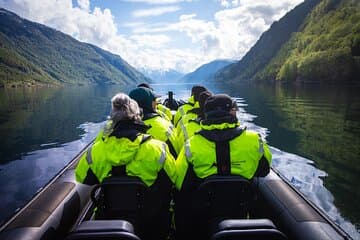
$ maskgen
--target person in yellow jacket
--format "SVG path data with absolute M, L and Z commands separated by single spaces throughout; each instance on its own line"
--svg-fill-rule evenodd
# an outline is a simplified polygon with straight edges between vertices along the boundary
M 268 147 L 258 133 L 241 128 L 236 116 L 237 108 L 236 102 L 231 99 L 227 94 L 218 94 L 210 97 L 206 100 L 204 108 L 205 118 L 200 122 L 201 130 L 187 140 L 176 161 L 177 177 L 175 185 L 177 190 L 175 201 L 175 221 L 179 240 L 190 232 L 195 231 L 194 227 L 199 224 L 196 220 L 196 215 L 189 214 L 189 201 L 192 201 L 194 186 L 206 178 L 213 175 L 238 175 L 249 180 L 257 176 L 261 177 L 265 176 L 269 173 L 272 156 Z
M 170 109 L 164 105 L 159 102 L 157 98 L 156 100 L 157 104 L 156 105 L 156 111 L 160 116 L 169 121 L 172 122 L 173 116 L 173 115 Z M 138 87 L 142 87 L 147 88 L 153 91 L 155 90 L 147 83 L 142 83 L 137 86 Z
M 129 97 L 135 100 L 142 109 L 143 113 L 142 119 L 149 128 L 146 132 L 154 138 L 162 141 L 167 143 L 171 154 L 176 158 L 179 151 L 179 148 L 177 144 L 176 135 L 172 123 L 166 120 L 159 115 L 156 111 L 156 99 L 157 97 L 151 89 L 142 87 L 138 87 L 129 92 Z
M 184 116 L 179 122 L 176 129 L 177 131 L 177 136 L 178 146 L 179 146 L 183 147 L 186 141 L 187 140 L 194 135 L 197 131 L 201 130 L 200 122 L 204 119 L 204 108 L 205 102 L 212 94 L 212 93 L 208 91 L 204 91 L 200 93 L 199 100 L 199 108 L 194 108 L 190 110 L 191 114 L 189 113 Z M 195 119 L 192 114 L 196 115 Z M 186 124 L 181 123 L 184 121 Z
M 149 189 L 156 188 L 161 185 L 163 192 L 162 203 L 164 211 L 155 216 L 151 216 L 149 221 L 143 224 L 147 225 L 154 221 L 154 226 L 158 227 L 153 219 L 157 219 L 162 223 L 170 223 L 170 217 L 169 209 L 172 186 L 176 179 L 175 161 L 166 144 L 158 140 L 154 139 L 145 133 L 148 128 L 141 120 L 141 112 L 136 102 L 124 93 L 118 93 L 112 99 L 112 109 L 110 119 L 104 130 L 99 133 L 94 143 L 81 158 L 75 170 L 76 180 L 81 183 L 91 185 L 103 182 L 104 179 L 113 176 L 124 175 L 138 177 Z M 169 226 L 163 226 L 162 230 L 170 227 Z M 162 234 L 167 236 L 166 229 Z M 118 196 L 122 198 L 127 196 Z M 149 231 L 158 231 L 158 229 Z M 158 233 L 153 233 L 158 236 Z
M 174 126 L 176 127 L 181 118 L 190 110 L 194 108 L 198 107 L 198 97 L 200 93 L 207 90 L 204 86 L 199 85 L 195 85 L 192 87 L 191 94 L 191 95 L 186 103 L 179 107 L 175 114 L 173 118 Z

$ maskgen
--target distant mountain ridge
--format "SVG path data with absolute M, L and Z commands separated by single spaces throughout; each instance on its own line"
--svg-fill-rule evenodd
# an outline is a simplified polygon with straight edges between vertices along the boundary
M 235 60 L 214 60 L 201 66 L 192 72 L 187 74 L 180 79 L 178 80 L 181 82 L 195 82 L 193 83 L 202 82 L 212 82 L 214 79 L 215 74 L 218 70 L 223 68 L 226 66 L 235 62 Z
M 131 66 L 119 56 L 87 43 L 79 42 L 70 36 L 41 24 L 26 20 L 7 10 L 0 8 L 0 85 L 9 85 L 21 83 L 34 84 L 47 84 L 56 85 L 71 84 L 80 85 L 97 84 L 101 85 L 116 84 L 135 84 L 141 82 L 148 82 L 151 80 Z
M 265 82 L 274 81 L 308 83 L 339 83 L 356 80 L 359 76 L 360 62 L 360 1 L 352 0 L 306 0 L 286 14 L 283 18 L 273 24 L 268 31 L 264 32 L 260 38 L 250 50 L 239 62 L 229 65 L 216 73 L 215 80 L 221 84 L 232 84 L 247 81 L 258 81 Z
M 168 83 L 175 82 L 183 76 L 184 74 L 177 71 L 173 69 L 159 70 L 154 70 L 142 68 L 138 70 L 144 74 L 144 75 L 152 80 L 152 82 L 157 83 Z

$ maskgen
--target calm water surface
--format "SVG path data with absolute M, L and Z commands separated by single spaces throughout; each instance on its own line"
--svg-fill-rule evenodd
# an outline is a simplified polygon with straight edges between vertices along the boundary
M 359 238 L 360 220 L 360 212 L 357 205 L 360 200 L 360 97 L 356 94 L 360 89 L 319 88 L 314 86 L 308 87 L 288 87 L 242 86 L 230 89 L 221 89 L 209 86 L 214 93 L 225 92 L 237 99 L 240 108 L 238 114 L 241 123 L 249 129 L 257 131 L 265 137 L 272 149 L 274 166 L 312 201 L 322 208 L 328 215 L 355 238 Z M 79 152 L 96 134 L 110 112 L 110 99 L 116 92 L 123 91 L 127 93 L 130 89 L 121 89 L 117 86 L 103 88 L 95 87 L 77 87 L 54 89 L 43 88 L 35 89 L 0 89 L 0 133 L 2 137 L 0 148 L 0 221 L 5 220 L 19 207 L 26 203 L 37 190 L 45 184 Z M 192 84 L 170 84 L 166 85 L 154 84 L 153 86 L 159 94 L 166 95 L 168 90 L 174 90 L 176 98 L 186 99 L 189 95 Z

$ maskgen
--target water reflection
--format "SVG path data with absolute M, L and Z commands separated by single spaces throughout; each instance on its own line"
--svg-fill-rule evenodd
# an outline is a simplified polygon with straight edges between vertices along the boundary
M 356 225 L 359 232 L 360 218 L 360 213 L 357 209 L 357 204 L 360 199 L 360 188 L 358 184 L 360 179 L 360 97 L 357 93 L 359 89 L 354 88 L 348 89 L 344 88 L 332 87 L 326 89 L 314 86 L 304 87 L 262 86 L 248 86 L 244 85 L 236 89 L 227 90 L 234 96 L 242 96 L 248 104 L 246 111 L 259 116 L 253 120 L 255 124 L 265 127 L 271 131 L 267 139 L 270 145 L 313 161 L 308 162 L 325 173 L 319 174 L 319 178 L 323 179 L 325 187 L 333 194 L 335 206 L 340 210 L 340 214 L 348 219 Z M 323 207 L 330 215 L 333 210 L 324 203 Z M 316 194 L 323 194 L 311 188 L 307 195 Z M 304 171 L 303 166 L 296 171 L 298 176 Z M 296 164 L 292 162 L 291 166 L 296 170 Z
M 94 122 L 98 123 L 104 121 L 110 112 L 110 100 L 113 95 L 121 90 L 127 93 L 128 89 L 120 89 L 116 86 L 102 88 L 90 86 L 91 87 L 51 88 L 28 88 L 0 89 L 0 134 L 3 140 L 0 147 L 0 222 L 10 216 L 15 209 L 25 204 L 37 190 L 45 184 L 61 169 L 94 137 L 98 130 L 97 124 L 90 124 Z
M 82 87 L 64 88 L 30 88 L 0 89 L 0 134 L 5 141 L 0 145 L 0 164 L 17 159 L 21 159 L 24 154 L 42 148 L 54 147 L 78 139 L 83 130 L 77 128 L 80 124 L 88 121 L 95 122 L 103 121 L 109 113 L 110 109 L 110 97 L 120 90 L 115 87 L 110 88 Z
M 15 209 L 22 206 L 42 187 L 49 181 L 93 139 L 103 125 L 104 122 L 100 123 L 91 123 L 81 124 L 80 129 L 85 132 L 80 139 L 61 145 L 57 147 L 30 152 L 20 160 L 13 161 L 3 166 L 3 169 L 0 173 L 0 190 L 1 196 L 0 213 L 0 222 L 11 216 Z

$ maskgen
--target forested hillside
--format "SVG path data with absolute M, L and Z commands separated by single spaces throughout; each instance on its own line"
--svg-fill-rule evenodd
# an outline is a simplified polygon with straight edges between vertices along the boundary
M 0 9 L 0 85 L 35 84 L 49 84 L 53 85 L 74 84 L 78 85 L 97 84 L 132 84 L 140 82 L 146 82 L 150 80 L 136 70 L 120 57 L 90 44 L 80 42 L 69 36 L 46 26 L 23 19 L 16 15 L 4 9 Z
M 217 81 L 231 83 L 242 81 L 260 81 L 265 82 L 277 80 L 280 81 L 295 81 L 301 83 L 323 83 L 327 84 L 355 82 L 359 78 L 360 56 L 360 1 L 354 0 L 324 0 L 320 1 L 306 1 L 298 6 L 286 15 L 278 22 L 274 23 L 268 31 L 263 34 L 259 40 L 254 46 L 244 57 L 241 61 L 226 68 L 216 76 Z M 292 32 L 287 31 L 285 27 L 292 23 Z M 289 34 L 289 38 L 281 43 L 280 38 L 284 39 L 285 34 Z M 297 28 L 293 22 L 298 17 Z M 315 2 L 319 2 L 314 8 Z

